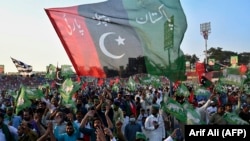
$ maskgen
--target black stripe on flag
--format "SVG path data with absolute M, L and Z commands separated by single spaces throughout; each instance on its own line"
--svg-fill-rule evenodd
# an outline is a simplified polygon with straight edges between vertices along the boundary
M 22 62 L 23 61 L 16 60 L 18 59 L 11 58 L 17 69 L 21 76 L 22 75 L 32 75 L 33 74 L 32 71 L 32 66 Z

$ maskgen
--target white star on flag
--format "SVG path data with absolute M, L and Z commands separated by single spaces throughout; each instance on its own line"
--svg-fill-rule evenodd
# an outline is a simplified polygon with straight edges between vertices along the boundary
M 118 43 L 118 45 L 122 45 L 120 44 L 124 45 L 124 41 L 125 39 L 120 37 L 120 36 L 116 39 L 115 39 Z

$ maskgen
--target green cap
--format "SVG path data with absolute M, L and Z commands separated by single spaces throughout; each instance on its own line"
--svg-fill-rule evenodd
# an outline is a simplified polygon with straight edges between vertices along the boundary
M 152 107 L 154 109 L 159 110 L 160 108 L 161 107 L 157 104 L 153 104 Z
M 146 136 L 141 132 L 136 132 L 136 139 L 142 139 L 146 141 Z

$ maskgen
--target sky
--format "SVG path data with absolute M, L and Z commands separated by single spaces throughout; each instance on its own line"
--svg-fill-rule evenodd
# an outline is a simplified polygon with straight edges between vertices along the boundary
M 33 66 L 33 71 L 46 71 L 46 67 L 50 64 L 58 65 L 71 64 L 71 63 L 54 29 L 44 9 L 49 8 L 65 7 L 88 3 L 100 2 L 104 0 L 21 0 L 0 0 L 0 15 L 1 19 L 0 26 L 0 65 L 5 65 L 5 72 L 18 72 L 10 57 L 14 58 L 32 66 Z M 205 41 L 200 32 L 200 24 L 211 22 L 211 32 L 208 37 L 207 44 L 207 49 L 214 47 L 214 48 L 221 47 L 223 51 L 231 51 L 239 53 L 246 52 L 250 52 L 249 48 L 250 46 L 250 19 L 249 15 L 250 11 L 250 0 L 180 0 L 187 19 L 188 27 L 180 47 L 185 54 L 193 55 L 194 54 L 202 60 L 205 58 L 204 52 L 205 50 Z

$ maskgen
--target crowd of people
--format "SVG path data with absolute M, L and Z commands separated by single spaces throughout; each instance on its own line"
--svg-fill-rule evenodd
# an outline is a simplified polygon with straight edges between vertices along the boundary
M 210 96 L 200 97 L 193 95 L 188 97 L 182 96 L 176 94 L 176 89 L 172 88 L 169 83 L 156 87 L 152 85 L 147 85 L 137 84 L 135 91 L 130 91 L 121 85 L 118 91 L 113 91 L 111 86 L 105 84 L 100 86 L 94 83 L 82 87 L 73 94 L 72 99 L 75 103 L 76 109 L 70 107 L 61 103 L 62 96 L 57 86 L 53 87 L 49 86 L 42 88 L 44 96 L 43 98 L 32 100 L 32 105 L 17 113 L 15 111 L 16 107 L 14 98 L 8 93 L 9 89 L 18 90 L 21 84 L 37 88 L 44 83 L 53 83 L 40 76 L 38 77 L 22 78 L 19 76 L 6 76 L 1 77 L 0 96 L 0 140 L 3 141 L 91 141 L 172 141 L 174 140 L 181 141 L 185 140 L 185 130 L 184 126 L 191 123 L 178 120 L 174 115 L 163 110 L 162 106 L 166 97 L 171 98 L 181 104 L 187 102 L 192 105 L 194 109 L 199 115 L 200 120 L 205 124 L 216 125 L 224 125 L 231 124 L 222 116 L 228 113 L 234 113 L 247 123 L 250 124 L 250 96 L 234 86 L 227 86 L 227 93 L 220 94 L 211 86 L 207 88 L 210 92 Z M 189 93 L 194 94 L 194 87 L 188 86 Z

